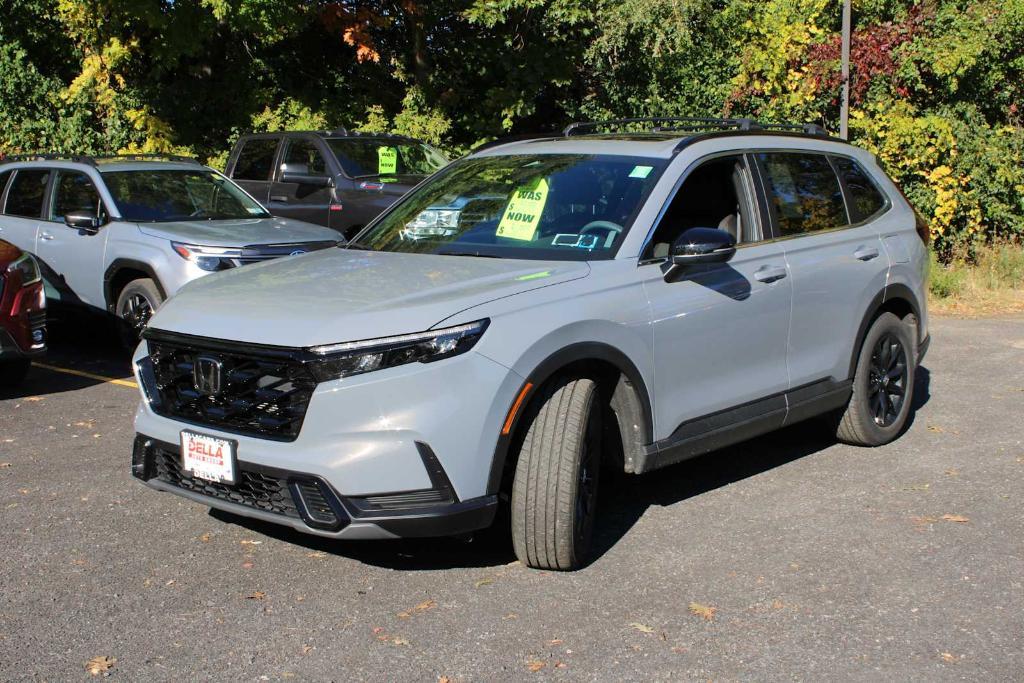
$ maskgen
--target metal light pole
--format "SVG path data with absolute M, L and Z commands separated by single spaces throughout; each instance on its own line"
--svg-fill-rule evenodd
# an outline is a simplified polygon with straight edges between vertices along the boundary
M 842 139 L 847 140 L 849 133 L 848 127 L 849 119 L 850 75 L 851 16 L 851 0 L 843 0 L 842 29 L 841 58 L 841 80 L 842 84 L 840 134 Z

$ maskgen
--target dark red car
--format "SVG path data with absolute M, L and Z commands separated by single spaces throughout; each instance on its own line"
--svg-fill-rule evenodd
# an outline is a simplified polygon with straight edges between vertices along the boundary
M 21 381 L 29 369 L 32 357 L 39 355 L 45 350 L 46 332 L 45 296 L 39 267 L 34 258 L 10 243 L 0 240 L 0 386 L 11 386 Z

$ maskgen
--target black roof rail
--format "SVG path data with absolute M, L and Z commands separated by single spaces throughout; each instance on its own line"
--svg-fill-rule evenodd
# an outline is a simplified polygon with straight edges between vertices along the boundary
M 694 133 L 724 131 L 768 131 L 775 130 L 802 133 L 808 135 L 829 137 L 827 131 L 817 124 L 773 123 L 764 123 L 751 118 L 702 118 L 680 117 L 641 117 L 582 122 L 575 122 L 564 128 L 563 135 L 568 137 L 587 129 L 621 127 L 636 124 L 652 124 L 646 132 L 689 132 Z
M 136 160 L 142 161 L 153 160 L 164 160 L 202 165 L 198 159 L 182 155 L 155 153 L 140 153 L 138 154 L 128 154 L 98 155 L 91 157 L 94 161 L 121 160 L 127 161 Z
M 27 154 L 19 154 L 0 157 L 0 163 L 16 162 L 23 161 L 69 161 L 79 163 L 85 163 L 95 165 L 95 161 L 92 157 L 81 155 L 72 155 L 48 153 L 29 153 Z
M 47 153 L 38 153 L 36 154 L 23 154 L 7 156 L 0 159 L 3 163 L 19 161 L 68 161 L 96 166 L 98 161 L 119 160 L 165 160 L 203 165 L 198 159 L 181 155 L 152 153 L 138 154 L 85 155 L 70 155 Z

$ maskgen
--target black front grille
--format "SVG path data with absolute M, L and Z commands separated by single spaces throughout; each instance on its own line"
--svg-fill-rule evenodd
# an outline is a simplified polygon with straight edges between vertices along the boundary
M 288 357 L 288 353 L 263 351 L 257 348 L 235 349 L 218 342 L 205 349 L 202 339 L 166 340 L 151 336 L 148 340 L 150 353 L 148 366 L 143 372 L 147 392 L 152 409 L 159 415 L 234 433 L 285 441 L 297 439 L 316 381 L 310 371 L 301 361 Z M 210 387 L 203 387 L 205 393 L 198 389 L 193 370 L 198 357 L 213 360 L 220 364 L 219 391 L 210 392 Z
M 254 471 L 242 470 L 237 472 L 237 483 L 233 485 L 213 482 L 194 477 L 182 470 L 180 453 L 161 447 L 155 447 L 152 455 L 156 478 L 180 489 L 260 510 L 293 518 L 301 518 L 285 479 Z

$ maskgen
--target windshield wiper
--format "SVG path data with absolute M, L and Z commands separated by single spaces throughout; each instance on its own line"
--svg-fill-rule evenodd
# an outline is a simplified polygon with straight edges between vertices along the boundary
M 487 254 L 476 251 L 438 251 L 436 255 L 464 256 L 486 258 L 504 258 L 500 256 L 492 254 Z

